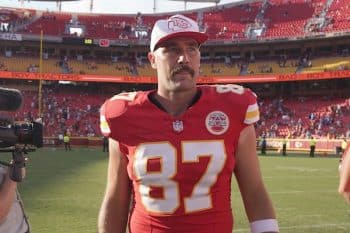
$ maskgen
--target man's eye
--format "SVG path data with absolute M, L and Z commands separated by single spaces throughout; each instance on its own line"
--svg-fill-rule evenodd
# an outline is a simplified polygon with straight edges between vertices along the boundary
M 190 47 L 188 47 L 188 51 L 191 52 L 196 52 L 198 49 L 198 47 L 192 46 Z
M 189 46 L 184 49 L 180 48 L 175 46 L 175 47 L 170 46 L 166 48 L 166 52 L 167 52 L 173 55 L 178 55 L 182 53 L 186 53 L 190 55 L 195 55 L 197 53 L 198 49 L 198 47 L 196 46 Z
M 177 54 L 180 52 L 180 49 L 176 47 L 170 47 L 168 48 L 169 52 Z

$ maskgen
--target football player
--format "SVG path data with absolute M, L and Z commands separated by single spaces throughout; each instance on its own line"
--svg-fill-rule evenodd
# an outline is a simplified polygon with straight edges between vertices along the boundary
M 153 68 L 157 70 L 158 82 L 157 90 L 119 94 L 106 101 L 101 108 L 101 129 L 104 135 L 110 137 L 110 146 L 107 185 L 104 199 L 100 210 L 98 227 L 100 233 L 125 233 L 127 225 L 131 233 L 232 233 L 234 223 L 230 200 L 231 196 L 231 178 L 233 173 L 238 183 L 251 229 L 253 233 L 280 232 L 272 203 L 262 180 L 256 150 L 256 136 L 253 124 L 259 120 L 259 112 L 255 94 L 249 90 L 237 85 L 196 86 L 196 79 L 199 75 L 200 63 L 200 45 L 207 40 L 207 35 L 200 32 L 197 23 L 191 19 L 182 15 L 175 15 L 166 20 L 158 20 L 153 27 L 148 58 Z

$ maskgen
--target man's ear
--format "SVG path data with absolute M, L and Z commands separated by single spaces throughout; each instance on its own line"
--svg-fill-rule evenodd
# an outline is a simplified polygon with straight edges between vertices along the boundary
M 149 52 L 148 55 L 149 56 L 147 56 L 152 68 L 154 69 L 158 68 L 156 66 L 155 60 L 155 56 L 153 52 Z

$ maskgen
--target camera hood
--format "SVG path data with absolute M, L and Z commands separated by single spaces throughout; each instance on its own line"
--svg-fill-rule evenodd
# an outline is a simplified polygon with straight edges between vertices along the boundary
M 6 88 L 0 87 L 0 111 L 15 111 L 21 107 L 22 101 L 22 95 L 20 91 L 19 90 Z

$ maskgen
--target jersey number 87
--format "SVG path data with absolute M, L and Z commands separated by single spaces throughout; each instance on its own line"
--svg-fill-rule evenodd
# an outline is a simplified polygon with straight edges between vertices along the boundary
M 137 147 L 135 154 L 133 169 L 137 180 L 140 180 L 139 190 L 141 198 L 141 202 L 147 211 L 159 214 L 169 214 L 173 213 L 177 210 L 181 203 L 180 196 L 179 185 L 177 181 L 173 179 L 176 175 L 177 171 L 177 152 L 175 147 L 169 142 L 160 142 L 158 143 L 143 143 Z M 225 147 L 223 141 L 186 141 L 182 143 L 182 151 L 181 163 L 198 163 L 201 156 L 210 157 L 207 167 L 203 169 L 203 173 L 198 181 L 193 187 L 191 195 L 183 199 L 185 213 L 194 212 L 212 208 L 212 202 L 210 189 L 216 182 L 219 174 L 223 169 L 226 159 Z M 160 171 L 147 171 L 147 162 L 151 159 L 159 159 L 161 167 Z M 161 187 L 163 190 L 163 198 L 155 198 L 150 196 L 151 187 Z

